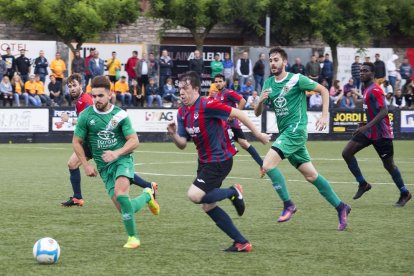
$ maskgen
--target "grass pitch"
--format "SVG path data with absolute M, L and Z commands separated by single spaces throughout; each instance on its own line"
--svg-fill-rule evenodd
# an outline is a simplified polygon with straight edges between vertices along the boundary
M 299 209 L 290 222 L 280 224 L 276 222 L 282 206 L 268 179 L 258 179 L 259 168 L 243 149 L 236 157 L 230 177 L 223 183 L 225 187 L 239 181 L 245 188 L 246 214 L 239 219 L 230 201 L 219 203 L 230 215 L 243 234 L 253 243 L 253 252 L 243 254 L 234 254 L 221 252 L 232 243 L 197 206 L 186 199 L 186 192 L 196 173 L 196 154 L 193 146 L 189 145 L 185 151 L 180 151 L 172 144 L 142 143 L 135 154 L 136 169 L 143 178 L 159 183 L 160 216 L 153 216 L 146 208 L 135 215 L 142 244 L 138 251 L 121 248 L 127 238 L 120 217 L 106 193 L 100 178 L 87 178 L 82 174 L 82 192 L 87 204 L 83 207 L 62 208 L 59 204 L 72 194 L 66 162 L 72 151 L 70 144 L 22 144 L 0 145 L 1 186 L 0 275 L 305 275 L 414 275 L 414 200 L 401 209 L 392 207 L 399 194 L 372 147 L 361 152 L 357 156 L 366 179 L 373 184 L 373 189 L 357 201 L 351 200 L 357 186 L 340 154 L 346 141 L 332 142 L 308 142 L 308 147 L 317 170 L 328 179 L 340 197 L 352 206 L 348 229 L 344 232 L 337 232 L 337 213 L 300 174 L 285 161 L 280 166 L 286 177 L 291 195 Z M 409 189 L 414 192 L 414 141 L 395 141 L 395 160 Z M 38 265 L 32 257 L 32 247 L 37 239 L 48 236 L 55 238 L 61 245 L 61 257 L 56 265 Z M 259 152 L 264 155 L 270 147 L 254 143 Z M 132 195 L 138 195 L 142 189 L 133 185 Z

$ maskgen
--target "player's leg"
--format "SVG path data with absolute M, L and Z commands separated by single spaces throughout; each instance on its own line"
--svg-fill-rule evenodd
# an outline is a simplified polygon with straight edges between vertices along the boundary
M 260 167 L 264 166 L 263 165 L 263 161 L 256 149 L 247 141 L 245 136 L 242 130 L 238 128 L 232 128 L 233 133 L 234 135 L 234 139 L 239 143 L 242 148 L 248 152 Z
M 355 154 L 372 143 L 362 134 L 353 137 L 347 144 L 343 150 L 342 155 L 349 169 L 354 176 L 356 180 L 359 184 L 358 189 L 356 193 L 352 199 L 356 199 L 360 198 L 363 194 L 371 189 L 371 185 L 367 182 L 363 176 L 359 166 L 356 157 L 355 159 Z
M 61 203 L 61 205 L 66 207 L 77 206 L 82 206 L 84 205 L 84 201 L 82 197 L 81 188 L 81 175 L 79 167 L 80 167 L 81 163 L 76 154 L 72 153 L 71 157 L 69 159 L 67 164 L 69 169 L 70 177 L 70 181 L 72 186 L 73 192 L 73 196 L 69 198 L 69 200 Z

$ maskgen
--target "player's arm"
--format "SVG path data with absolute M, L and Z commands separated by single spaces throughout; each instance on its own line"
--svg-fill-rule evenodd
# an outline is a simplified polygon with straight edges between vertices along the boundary
M 238 109 L 234 108 L 232 108 L 230 115 L 230 117 L 234 117 L 240 120 L 246 127 L 250 129 L 257 139 L 264 144 L 268 143 L 270 139 L 269 135 L 265 133 L 261 133 L 256 127 L 253 123 L 244 112 Z
M 238 104 L 238 106 L 237 106 L 239 110 L 243 110 L 246 104 L 246 100 L 243 98 L 242 97 Z
M 73 137 L 72 143 L 74 151 L 83 166 L 86 175 L 89 176 L 94 177 L 98 175 L 98 173 L 94 167 L 88 163 L 83 147 L 83 139 L 75 135 Z
M 388 116 L 388 108 L 385 104 L 384 106 L 380 108 L 380 112 L 369 122 L 367 124 L 360 127 L 354 132 L 354 136 L 355 135 L 366 132 L 366 130 L 381 122 L 381 120 L 387 116 Z
M 313 90 L 320 93 L 322 97 L 322 114 L 321 118 L 318 119 L 316 123 L 316 129 L 320 131 L 324 130 L 326 127 L 328 123 L 329 117 L 329 92 L 326 87 L 323 86 L 319 84 L 317 84 L 317 85 Z
M 266 89 L 264 90 L 263 90 L 260 96 L 258 104 L 255 106 L 254 111 L 256 117 L 258 117 L 263 113 L 264 109 L 264 104 L 265 102 L 268 98 L 271 91 L 271 89 Z
M 106 162 L 111 162 L 117 159 L 121 156 L 126 155 L 131 153 L 137 148 L 139 144 L 139 140 L 137 135 L 138 134 L 134 133 L 125 137 L 126 141 L 126 142 L 123 147 L 120 148 L 113 151 L 109 150 L 105 151 L 102 155 L 102 159 Z
M 184 137 L 180 136 L 177 132 L 177 127 L 174 121 L 173 123 L 169 123 L 167 127 L 167 133 L 172 139 L 176 146 L 180 149 L 185 149 L 185 148 L 187 144 L 187 139 Z

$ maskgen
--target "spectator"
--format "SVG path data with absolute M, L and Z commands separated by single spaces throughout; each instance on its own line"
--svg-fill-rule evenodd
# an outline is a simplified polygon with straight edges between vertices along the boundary
M 247 80 L 247 79 L 251 78 L 253 73 L 252 69 L 252 65 L 251 61 L 248 56 L 248 52 L 246 51 L 245 50 L 242 54 L 241 58 L 237 61 L 236 66 L 236 71 L 238 75 L 239 83 L 240 85 L 244 85 Z
M 322 78 L 326 80 L 328 84 L 328 87 L 331 87 L 332 83 L 333 73 L 333 63 L 329 60 L 330 56 L 327 52 L 325 55 L 324 63 L 323 61 L 323 67 L 321 72 Z
M 320 82 L 321 84 L 324 79 L 322 75 L 322 71 L 324 64 L 324 59 L 325 59 L 323 55 L 319 55 L 318 62 L 319 62 L 320 70 L 320 74 L 318 80 L 319 84 Z M 330 88 L 331 87 L 326 88 L 329 90 Z
M 322 98 L 320 93 L 318 92 L 317 92 L 310 96 L 309 103 L 309 108 L 312 109 L 321 109 L 322 107 Z
M 259 55 L 259 59 L 256 62 L 253 68 L 253 74 L 255 82 L 255 91 L 259 91 L 261 91 L 263 87 L 264 82 L 265 68 L 265 58 L 266 58 L 264 53 L 260 53 Z M 259 86 L 260 86 L 260 90 L 259 90 Z
M 159 62 L 155 57 L 154 53 L 150 52 L 152 53 L 149 53 L 149 57 L 148 66 L 149 66 L 148 71 L 148 77 L 151 78 L 153 78 L 157 83 L 158 78 Z
M 57 82 L 63 83 L 64 74 L 66 70 L 66 65 L 62 58 L 61 60 L 61 55 L 58 51 L 55 55 L 55 59 L 51 61 L 50 67 L 52 74 L 56 79 Z
M 386 95 L 389 93 L 394 94 L 394 90 L 392 86 L 390 85 L 389 81 L 385 80 L 384 80 L 382 84 L 380 86 L 384 92 L 385 96 Z
M 3 77 L 3 76 L 7 76 L 7 67 L 6 62 L 2 59 L 0 57 L 0 78 L 2 81 Z
M 393 97 L 392 102 L 392 106 L 393 106 L 397 109 L 402 109 L 406 107 L 405 97 L 402 94 L 401 90 L 399 89 L 397 89 Z
M 139 60 L 138 55 L 138 51 L 133 51 L 132 54 L 133 55 L 129 58 L 128 59 L 124 67 L 125 67 L 125 71 L 127 72 L 128 78 L 128 83 L 130 87 L 132 83 L 132 80 L 137 78 L 135 70 L 136 65 Z
M 241 88 L 240 83 L 239 85 L 239 81 L 238 79 L 234 79 L 231 86 L 230 85 L 230 89 L 231 89 L 238 93 L 239 94 L 240 94 Z
M 321 68 L 316 56 L 317 55 L 312 55 L 311 59 L 306 65 L 306 76 L 316 82 L 318 82 L 320 73 L 321 72 Z
M 222 62 L 221 60 L 220 62 L 220 54 L 216 53 L 214 56 L 214 60 L 212 60 L 210 64 L 211 70 L 211 77 L 214 82 L 214 77 L 218 74 L 222 74 L 223 69 L 224 71 L 224 66 Z
M 49 64 L 47 60 L 44 55 L 44 51 L 42 49 L 39 53 L 39 57 L 36 58 L 34 62 L 35 67 L 34 72 L 34 74 L 39 75 L 42 82 L 45 83 L 46 76 L 48 75 L 48 70 Z
M 132 79 L 131 84 L 129 87 L 130 89 L 130 91 L 129 91 L 133 98 L 133 105 L 137 107 L 144 107 L 144 95 L 142 94 L 142 90 L 138 83 L 136 79 Z
M 35 79 L 37 95 L 38 95 L 42 103 L 46 105 L 46 106 L 50 106 L 51 104 L 51 100 L 49 96 L 45 94 L 44 87 L 44 83 L 40 80 L 40 76 L 39 75 L 35 75 Z
M 393 110 L 396 108 L 392 105 L 393 97 L 393 93 L 390 92 L 386 94 L 385 97 L 385 101 L 388 108 L 388 110 Z
M 160 75 L 160 84 L 163 85 L 168 77 L 171 77 L 172 73 L 173 66 L 173 62 L 169 55 L 168 56 L 168 52 L 165 48 L 163 51 L 162 49 L 162 54 L 159 61 Z
M 148 60 L 147 55 L 145 52 L 142 57 L 137 63 L 135 69 L 135 73 L 137 80 L 139 88 L 142 89 L 142 87 L 148 85 L 149 81 L 149 75 L 148 77 L 149 71 L 149 64 Z
M 405 97 L 406 107 L 406 108 L 411 109 L 413 109 L 414 107 L 414 97 L 413 88 L 414 87 L 410 86 L 407 91 L 404 97 Z
M 8 75 L 9 79 L 12 79 L 15 73 L 16 69 L 16 60 L 14 56 L 14 55 L 11 54 L 11 50 L 10 47 L 7 47 L 6 50 L 6 54 L 1 56 L 4 61 L 5 61 L 7 69 L 7 73 L 6 74 Z
M 341 100 L 341 104 L 340 107 L 346 109 L 354 109 L 355 107 L 354 101 L 353 98 L 352 93 L 353 92 L 349 91 L 345 94 L 344 93 L 345 97 L 344 95 Z
M 81 76 L 82 82 L 82 87 L 85 87 L 85 79 L 86 63 L 85 59 L 80 56 L 80 52 L 79 50 L 75 50 L 75 56 L 73 60 L 72 59 L 71 67 L 72 73 L 77 73 Z
M 397 80 L 399 77 L 396 64 L 395 63 L 395 62 L 398 58 L 399 57 L 395 54 L 392 55 L 392 56 L 387 62 L 386 66 L 388 74 L 388 78 L 390 85 L 394 88 L 392 89 L 396 90 L 396 84 Z
M 254 90 L 254 85 L 253 87 L 252 81 L 251 79 L 247 79 L 246 84 L 242 85 L 241 88 L 240 93 L 247 102 L 248 97 L 251 95 Z
M 171 78 L 167 78 L 166 83 L 163 87 L 163 99 L 167 101 L 172 103 L 172 106 L 170 107 L 176 107 L 178 103 L 179 99 L 179 97 L 175 95 L 177 91 L 176 87 L 174 86 Z
M 201 79 L 203 72 L 204 74 L 204 63 L 203 58 L 199 50 L 195 50 L 194 53 L 194 58 L 189 61 L 189 71 L 193 71 L 197 73 Z
M 413 73 L 413 70 L 411 65 L 409 62 L 407 57 L 404 57 L 403 60 L 402 64 L 400 66 L 401 84 L 400 86 L 401 88 L 410 80 Z
M 380 85 L 385 81 L 386 73 L 386 68 L 385 63 L 381 60 L 380 59 L 380 54 L 378 53 L 375 54 L 375 59 L 376 61 L 374 62 L 375 68 L 375 82 L 379 85 Z
M 154 78 L 150 78 L 149 80 L 149 84 L 147 85 L 145 89 L 145 93 L 147 101 L 147 107 L 152 107 L 152 104 L 154 100 L 156 100 L 158 105 L 158 107 L 162 107 L 162 102 L 161 97 L 159 93 L 159 89 L 155 82 L 155 80 Z
M 370 57 L 369 56 L 365 56 L 365 62 L 371 62 L 370 59 Z
M 339 104 L 341 100 L 344 94 L 344 93 L 341 87 L 340 82 L 339 80 L 335 80 L 332 87 L 329 89 L 330 99 L 330 106 L 331 108 L 338 107 L 338 102 Z
M 306 73 L 306 71 L 304 65 L 301 64 L 301 59 L 297 57 L 296 59 L 295 57 L 295 64 L 292 65 L 290 71 L 290 72 L 295 74 L 299 73 L 303 75 L 307 74 Z
M 7 102 L 8 102 L 10 107 L 12 107 L 13 103 L 13 91 L 12 86 L 8 77 L 9 76 L 4 76 L 0 84 L 0 92 L 1 98 L 3 101 L 3 107 L 5 107 Z
M 64 82 L 64 84 L 62 86 L 62 93 L 65 100 L 66 100 L 69 107 L 72 106 L 72 96 L 70 94 L 67 82 L 67 78 Z M 86 89 L 85 93 L 91 93 L 92 88 L 91 87 L 91 83 L 90 83 L 86 86 Z
M 36 87 L 35 76 L 34 75 L 30 75 L 29 79 L 25 84 L 24 88 L 26 93 L 28 94 L 29 102 L 31 104 L 36 107 L 40 107 L 42 103 L 38 95 L 37 94 Z
M 89 81 L 92 77 L 92 75 L 89 69 L 89 65 L 90 61 L 94 59 L 95 55 L 95 48 L 90 48 L 90 54 L 85 59 L 85 68 L 86 66 L 85 75 L 85 86 L 88 86 L 89 82 Z
M 121 68 L 121 64 L 120 60 L 116 57 L 117 55 L 117 54 L 114 50 L 112 53 L 112 57 L 107 60 L 106 61 L 106 67 L 108 71 L 108 75 L 111 82 L 114 83 L 117 81 L 118 81 Z
M 130 91 L 126 78 L 126 76 L 121 76 L 119 80 L 116 82 L 114 87 L 116 95 L 116 99 L 121 102 L 122 107 L 128 106 L 129 107 L 131 106 L 132 100 L 132 94 L 129 93 Z
M 93 77 L 104 75 L 105 68 L 104 61 L 103 59 L 99 58 L 99 52 L 98 50 L 94 50 L 94 57 L 89 62 L 88 68 L 91 75 L 90 76 L 91 79 L 95 78 Z
M 340 81 L 339 80 L 335 80 L 332 86 L 330 87 L 329 92 L 330 96 L 334 96 L 338 94 L 338 92 L 341 92 L 342 90 L 340 83 Z
M 25 92 L 24 88 L 24 84 L 21 79 L 19 75 L 15 74 L 17 75 L 14 75 L 11 81 L 12 89 L 14 97 L 17 107 L 20 107 L 20 99 L 23 99 L 25 103 L 25 106 L 28 107 L 29 105 L 29 97 L 27 93 Z
M 225 54 L 224 52 L 224 58 L 222 62 L 223 64 L 223 74 L 225 77 L 226 83 L 228 88 L 230 88 L 231 87 L 233 83 L 234 73 L 234 66 L 233 62 L 230 58 L 230 53 L 226 52 Z
M 21 77 L 24 83 L 25 82 L 27 81 L 29 77 L 30 71 L 31 62 L 30 59 L 25 56 L 25 49 L 21 49 L 20 51 L 20 55 L 16 60 L 16 68 L 18 73 Z
M 52 102 L 51 105 L 54 106 L 62 106 L 63 102 L 62 88 L 62 84 L 56 81 L 56 78 L 52 75 L 50 75 L 50 81 L 48 85 L 48 88 L 50 96 Z
M 218 89 L 215 83 L 213 81 L 210 86 L 209 91 L 208 97 L 212 97 L 213 94 L 218 92 Z M 213 98 L 214 100 L 214 97 Z
M 259 98 L 258 93 L 257 91 L 253 91 L 251 96 L 249 96 L 245 107 L 246 108 L 254 109 L 257 105 L 259 102 Z
M 354 99 L 354 103 L 356 104 L 359 99 L 362 99 L 363 95 L 359 93 L 359 91 L 354 83 L 354 82 L 353 78 L 350 78 L 347 84 L 344 85 L 343 90 L 344 94 L 346 95 L 348 91 L 351 91 L 351 93 Z
M 359 90 L 361 85 L 360 74 L 360 69 L 362 65 L 360 62 L 360 58 L 359 56 L 355 56 L 354 61 L 351 66 L 351 73 L 353 81 L 357 89 Z

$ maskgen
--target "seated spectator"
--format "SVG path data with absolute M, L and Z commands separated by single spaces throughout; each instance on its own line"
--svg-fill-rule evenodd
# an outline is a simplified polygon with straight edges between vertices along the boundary
M 44 88 L 44 84 L 43 83 L 40 79 L 40 77 L 39 75 L 35 75 L 35 79 L 37 95 L 38 95 L 43 105 L 44 103 L 46 106 L 50 106 L 51 104 L 51 100 L 49 96 L 45 94 Z
M 390 84 L 388 80 L 384 80 L 382 84 L 380 86 L 384 92 L 384 95 L 387 95 L 389 93 L 394 93 L 393 87 Z
M 407 80 L 405 84 L 402 87 L 402 91 L 403 95 L 407 94 L 408 90 L 411 90 L 409 89 L 413 90 L 413 88 L 414 82 L 410 79 L 408 80 Z
M 111 96 L 111 103 L 115 105 L 116 103 L 116 101 L 117 97 L 116 99 L 117 93 L 115 91 L 115 87 L 114 83 L 110 81 L 110 77 L 107 75 L 105 76 L 108 81 L 109 79 L 110 85 L 110 92 L 112 93 Z
M 309 101 L 309 108 L 312 109 L 321 109 L 322 107 L 322 98 L 320 93 L 318 92 L 317 92 L 310 96 Z
M 332 86 L 329 90 L 330 100 L 330 107 L 333 108 L 338 107 L 338 104 L 342 98 L 344 94 L 344 93 L 340 85 L 340 81 L 339 80 L 335 80 Z M 327 85 L 327 82 L 326 83 Z
M 343 90 L 344 94 L 346 95 L 348 91 L 351 91 L 351 94 L 353 98 L 355 104 L 360 103 L 362 103 L 362 100 L 361 100 L 363 96 L 359 92 L 359 91 L 354 83 L 354 79 L 350 78 L 352 79 L 349 79 L 348 83 L 344 85 Z
M 172 78 L 167 78 L 166 83 L 163 87 L 163 96 L 162 94 L 163 99 L 167 101 L 172 103 L 172 107 L 176 107 L 178 103 L 179 99 L 179 97 L 175 95 L 177 91 L 176 87 L 173 84 Z
M 321 79 L 321 83 L 320 84 L 330 91 L 329 83 L 328 83 L 326 79 Z
M 352 92 L 350 91 L 349 91 L 345 94 L 343 95 L 346 95 L 342 97 L 340 107 L 346 109 L 354 109 L 355 107 L 354 101 L 352 96 Z
M 251 78 L 247 79 L 246 84 L 242 85 L 241 89 L 239 93 L 239 94 L 243 96 L 243 97 L 247 102 L 248 97 L 251 95 L 254 90 L 254 86 L 251 79 L 249 79 Z
M 160 95 L 158 86 L 155 84 L 155 80 L 154 78 L 150 78 L 149 80 L 149 84 L 145 87 L 145 91 L 147 102 L 147 107 L 152 107 L 152 104 L 154 100 L 156 100 L 158 105 L 158 107 L 162 107 L 162 100 Z
M 249 96 L 247 102 L 245 106 L 247 108 L 254 109 L 257 105 L 259 102 L 259 98 L 258 93 L 257 91 L 253 91 L 251 96 Z
M 56 78 L 52 75 L 50 75 L 50 83 L 48 84 L 48 88 L 50 95 L 51 101 L 52 101 L 51 105 L 54 106 L 62 106 L 63 102 L 62 88 L 62 84 L 61 83 L 56 81 Z
M 386 94 L 385 97 L 385 102 L 389 110 L 393 110 L 395 109 L 393 105 L 392 104 L 393 98 L 393 94 L 394 93 L 390 92 Z
M 232 89 L 233 90 L 239 94 L 240 94 L 241 86 L 240 87 L 238 79 L 234 79 L 233 83 L 230 85 L 230 89 Z
M 34 75 L 30 75 L 29 80 L 26 82 L 24 87 L 25 91 L 28 95 L 30 104 L 36 107 L 40 107 L 42 103 L 40 98 L 37 94 L 37 92 L 36 88 L 37 88 Z
M 72 98 L 69 92 L 69 89 L 67 83 L 67 79 L 65 79 L 64 82 L 64 86 L 62 88 L 63 92 L 63 96 L 65 100 L 66 99 L 68 106 L 72 106 Z M 88 87 L 89 85 L 89 93 L 91 93 L 91 85 L 89 82 L 89 84 L 86 88 L 87 91 Z
M 144 96 L 142 93 L 141 86 L 140 88 L 136 79 L 132 79 L 131 81 L 130 90 L 130 94 L 132 95 L 133 99 L 133 105 L 137 107 L 144 107 L 144 101 L 145 103 Z
M 340 83 L 340 81 L 339 80 L 335 80 L 333 83 L 332 87 L 328 88 L 329 90 L 329 94 L 330 96 L 334 96 L 338 94 L 340 93 L 337 93 L 342 91 L 342 89 Z
M 208 97 L 211 97 L 213 92 L 217 92 L 218 89 L 217 88 L 215 83 L 213 81 L 210 86 L 209 91 Z
M 411 86 L 411 89 L 408 89 L 404 97 L 405 97 L 406 107 L 406 108 L 410 109 L 414 109 L 414 96 L 413 89 Z
M 3 101 L 3 106 L 5 107 L 7 102 L 8 102 L 10 107 L 12 107 L 13 103 L 13 91 L 12 86 L 8 77 L 9 76 L 4 76 L 0 84 L 0 92 L 1 98 Z
M 402 109 L 406 107 L 405 97 L 403 97 L 401 90 L 398 88 L 397 88 L 392 100 L 392 106 L 393 106 L 397 109 Z
M 131 106 L 132 100 L 132 94 L 130 94 L 130 90 L 125 76 L 121 76 L 120 80 L 119 80 L 115 83 L 115 87 L 116 99 L 121 102 L 122 107 L 129 106 L 127 107 Z
M 17 73 L 16 75 L 14 75 L 11 82 L 13 94 L 14 94 L 14 99 L 16 103 L 17 106 L 20 107 L 20 99 L 23 99 L 25 103 L 25 106 L 28 107 L 29 105 L 29 97 L 27 93 L 25 92 L 24 88 L 24 84 L 21 78 Z

